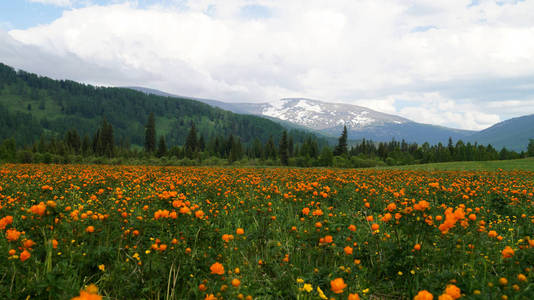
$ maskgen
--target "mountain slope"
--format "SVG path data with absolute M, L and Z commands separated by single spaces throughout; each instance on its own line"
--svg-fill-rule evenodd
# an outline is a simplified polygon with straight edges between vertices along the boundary
M 199 100 L 211 105 L 224 108 L 235 112 L 246 113 L 268 117 L 289 122 L 315 130 L 328 136 L 338 136 L 345 124 L 348 130 L 348 138 L 353 139 L 370 139 L 376 141 L 404 140 L 411 142 L 436 144 L 440 142 L 446 143 L 450 136 L 455 140 L 464 139 L 475 131 L 462 130 L 433 125 L 417 123 L 401 117 L 375 111 L 364 107 L 348 104 L 330 103 L 302 98 L 286 98 L 275 102 L 254 104 L 255 103 L 241 103 L 233 104 L 210 100 Z
M 505 147 L 509 150 L 522 151 L 526 150 L 528 145 L 529 139 L 534 139 L 534 114 L 510 119 L 496 124 L 486 129 L 476 133 L 468 137 L 468 140 L 472 142 L 477 142 L 480 144 L 490 144 L 498 149 Z
M 12 68 L 0 63 L 0 139 L 14 137 L 19 145 L 26 145 L 35 141 L 43 134 L 63 137 L 67 130 L 76 129 L 80 135 L 93 135 L 104 117 L 113 125 L 115 141 L 142 146 L 144 142 L 144 127 L 150 112 L 154 112 L 156 119 L 157 134 L 165 136 L 168 145 L 183 145 L 192 122 L 196 125 L 197 131 L 207 141 L 217 136 L 227 137 L 231 134 L 238 136 L 246 143 L 258 138 L 264 142 L 272 135 L 276 141 L 281 135 L 284 127 L 273 121 L 257 116 L 235 114 L 191 99 L 159 96 L 122 88 L 97 87 L 64 80 L 55 80 L 22 71 L 16 71 Z M 295 142 L 302 141 L 307 134 L 301 131 L 292 131 L 291 134 Z

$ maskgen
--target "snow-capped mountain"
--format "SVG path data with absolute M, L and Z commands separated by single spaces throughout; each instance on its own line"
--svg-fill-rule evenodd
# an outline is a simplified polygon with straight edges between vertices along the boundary
M 349 139 L 357 140 L 362 139 L 370 139 L 376 141 L 389 141 L 393 139 L 421 143 L 428 142 L 432 144 L 446 143 L 450 136 L 453 140 L 464 139 L 475 132 L 471 131 L 454 129 L 433 125 L 417 123 L 402 117 L 379 112 L 363 107 L 349 104 L 331 103 L 303 98 L 286 98 L 266 103 L 229 103 L 207 99 L 184 97 L 195 100 L 236 113 L 258 115 L 278 121 L 288 127 L 304 128 L 332 137 L 338 137 L 344 125 L 347 126 Z M 142 88 L 133 88 L 144 92 L 168 96 L 172 95 L 158 91 Z
M 249 103 L 231 104 L 211 101 L 206 103 L 237 112 L 258 115 L 308 128 L 328 136 L 337 137 L 341 132 L 343 126 L 347 126 L 349 138 L 354 140 L 363 139 L 371 139 L 377 141 L 389 141 L 393 139 L 421 143 L 428 142 L 434 144 L 441 142 L 445 144 L 450 136 L 455 140 L 462 139 L 473 133 L 472 131 L 454 129 L 433 125 L 417 123 L 402 117 L 378 112 L 364 107 L 348 104 L 330 103 L 303 98 L 284 98 L 274 102 L 257 104 Z
M 378 126 L 386 124 L 403 124 L 411 121 L 400 117 L 377 112 L 367 108 L 349 104 L 329 103 L 316 100 L 301 98 L 285 98 L 274 102 L 258 104 L 254 106 L 249 104 L 241 106 L 243 110 L 247 110 L 248 113 L 270 117 L 294 123 L 315 130 L 324 130 L 346 125 L 348 129 L 355 130 L 361 129 L 372 126 Z

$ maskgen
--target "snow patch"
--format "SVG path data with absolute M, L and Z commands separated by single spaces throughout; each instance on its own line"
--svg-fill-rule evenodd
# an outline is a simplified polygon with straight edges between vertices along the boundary
M 322 112 L 321 106 L 319 105 L 315 105 L 310 103 L 305 100 L 301 100 L 294 106 L 305 110 L 320 113 Z

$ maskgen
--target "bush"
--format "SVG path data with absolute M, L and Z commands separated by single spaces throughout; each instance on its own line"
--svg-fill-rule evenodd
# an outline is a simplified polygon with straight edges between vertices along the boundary
M 17 161 L 21 163 L 32 163 L 33 161 L 33 153 L 30 151 L 24 150 L 22 151 L 18 151 L 17 154 Z

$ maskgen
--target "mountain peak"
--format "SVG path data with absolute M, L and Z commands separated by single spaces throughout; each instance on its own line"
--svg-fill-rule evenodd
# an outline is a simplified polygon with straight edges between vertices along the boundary
M 371 126 L 376 126 L 390 123 L 395 124 L 403 124 L 411 121 L 403 118 L 374 111 L 370 109 L 350 104 L 330 103 L 304 98 L 284 98 L 273 102 L 260 104 L 257 111 L 251 111 L 250 113 L 258 114 L 291 122 L 317 130 L 321 130 L 334 127 L 339 127 L 345 125 L 350 129 L 356 130 Z

